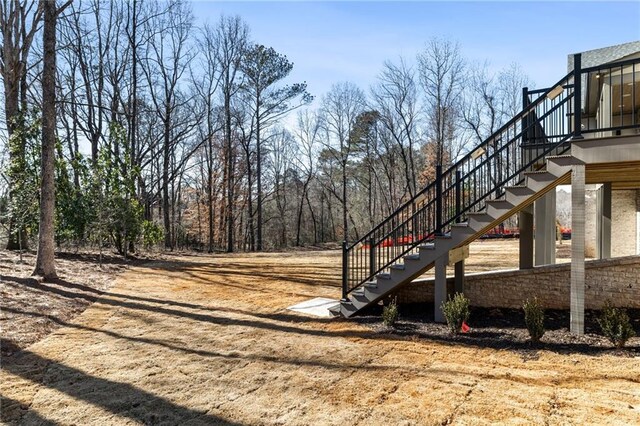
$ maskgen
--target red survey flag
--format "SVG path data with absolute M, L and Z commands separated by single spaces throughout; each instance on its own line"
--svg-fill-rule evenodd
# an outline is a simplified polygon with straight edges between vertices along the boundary
M 461 330 L 464 334 L 465 333 L 469 332 L 470 328 L 466 323 L 466 322 L 463 321 L 461 328 Z

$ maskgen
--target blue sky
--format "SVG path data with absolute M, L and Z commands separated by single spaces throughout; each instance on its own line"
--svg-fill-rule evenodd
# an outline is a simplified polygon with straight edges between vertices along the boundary
M 566 54 L 640 39 L 640 2 L 445 2 L 368 2 L 362 1 L 340 2 L 295 2 L 241 1 L 231 2 L 195 1 L 192 7 L 197 20 L 215 23 L 221 14 L 240 15 L 249 24 L 254 41 L 270 46 L 289 57 L 295 64 L 290 81 L 307 81 L 310 92 L 318 98 L 335 82 L 349 80 L 366 89 L 374 81 L 384 60 L 395 60 L 401 55 L 412 59 L 430 37 L 439 36 L 459 41 L 464 57 L 476 61 L 489 61 L 492 68 L 498 69 L 514 62 L 520 63 L 538 87 L 552 85 L 566 73 Z

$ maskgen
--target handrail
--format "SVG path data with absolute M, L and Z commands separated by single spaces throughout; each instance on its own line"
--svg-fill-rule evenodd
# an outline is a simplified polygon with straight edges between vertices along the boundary
M 585 73 L 640 63 L 639 59 L 623 61 L 584 69 L 580 69 L 580 57 L 576 55 L 576 68 L 549 88 L 527 92 L 539 96 L 532 100 L 527 98 L 527 104 L 520 112 L 472 150 L 460 158 L 421 190 L 363 236 L 351 244 L 343 243 L 343 299 L 352 291 L 387 269 L 404 256 L 417 251 L 420 245 L 435 238 L 437 231 L 444 232 L 455 222 L 460 222 L 469 212 L 481 210 L 489 196 L 503 194 L 505 185 L 519 184 L 524 180 L 523 172 L 534 169 L 551 153 L 561 154 L 569 150 L 568 139 L 580 137 L 580 109 L 576 109 L 576 104 L 581 104 L 581 81 Z
M 467 161 L 476 150 L 488 144 L 498 134 L 502 132 L 514 123 L 520 120 L 525 116 L 532 112 L 539 103 L 540 102 L 531 104 L 521 112 L 500 128 L 484 141 L 478 145 L 464 156 L 457 162 L 446 170 L 443 174 L 445 174 L 449 172 L 458 165 L 465 161 Z M 350 249 L 365 241 L 377 230 L 393 216 L 413 203 L 431 187 L 436 185 L 434 180 L 431 183 L 399 207 L 389 216 L 357 241 L 347 248 Z M 544 92 L 544 94 L 539 97 L 537 101 L 546 97 L 551 90 L 559 85 L 574 74 L 571 72 L 564 77 Z

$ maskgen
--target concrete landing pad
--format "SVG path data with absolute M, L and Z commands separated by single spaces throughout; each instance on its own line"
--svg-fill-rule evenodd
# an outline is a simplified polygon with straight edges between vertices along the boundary
M 328 310 L 331 308 L 337 306 L 340 302 L 337 300 L 326 298 L 318 297 L 289 307 L 286 309 L 305 314 L 314 316 L 330 318 L 335 316 Z

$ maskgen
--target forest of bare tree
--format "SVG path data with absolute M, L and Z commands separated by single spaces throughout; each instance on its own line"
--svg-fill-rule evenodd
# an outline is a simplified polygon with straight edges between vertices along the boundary
M 198 25 L 188 1 L 76 1 L 66 4 L 34 0 L 0 0 L 2 102 L 0 208 L 2 231 L 8 249 L 34 248 L 45 237 L 50 247 L 90 247 L 113 250 L 125 256 L 140 249 L 161 245 L 167 250 L 254 251 L 331 243 L 358 238 L 433 179 L 436 165 L 446 166 L 496 130 L 521 108 L 522 87 L 531 83 L 517 64 L 501 70 L 466 60 L 457 42 L 442 38 L 427 39 L 415 57 L 392 58 L 380 65 L 377 81 L 370 87 L 359 87 L 355 81 L 336 82 L 327 93 L 314 93 L 313 82 L 291 81 L 294 62 L 276 47 L 261 45 L 241 16 L 220 16 L 216 21 Z

